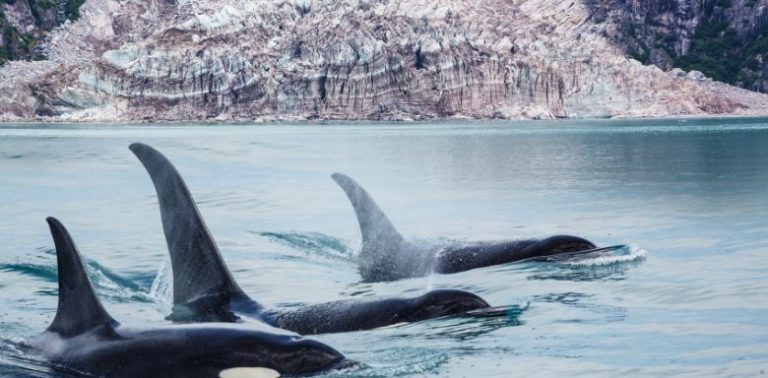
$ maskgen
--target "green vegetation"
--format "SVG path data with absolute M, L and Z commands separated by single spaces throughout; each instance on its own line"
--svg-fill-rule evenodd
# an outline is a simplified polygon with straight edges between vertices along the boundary
M 35 47 L 43 34 L 58 25 L 60 21 L 60 5 L 59 0 L 0 0 L 0 33 L 3 41 L 0 45 L 0 65 L 10 60 L 45 60 L 44 56 L 35 53 Z M 34 19 L 34 30 L 30 33 L 24 33 L 9 24 L 3 6 L 14 5 L 18 7 L 29 7 L 29 11 Z M 66 0 L 64 14 L 69 19 L 74 20 L 78 19 L 80 15 L 79 11 L 85 0 Z
M 714 2 L 715 6 L 725 9 L 729 8 L 733 5 L 732 4 L 731 0 L 718 0 Z
M 650 50 L 646 47 L 642 46 L 642 47 L 635 49 L 629 51 L 629 55 L 634 59 L 644 64 L 648 64 L 650 61 Z
M 740 38 L 737 34 L 727 23 L 720 21 L 708 21 L 701 24 L 693 37 L 690 51 L 686 55 L 675 58 L 674 65 L 685 70 L 697 70 L 716 80 L 751 88 L 760 77 L 761 65 L 762 61 L 768 57 L 768 29 L 760 35 L 745 39 Z
M 18 39 L 18 31 L 13 27 L 9 26 L 5 26 L 3 30 L 2 36 L 4 44 L 0 50 L 0 63 L 4 63 L 9 60 L 13 60 L 16 58 L 16 54 L 15 43 Z
M 673 59 L 673 66 L 686 70 L 697 70 L 716 80 L 752 89 L 761 76 L 763 59 L 768 58 L 768 28 L 758 35 L 740 36 L 722 16 L 720 12 L 716 12 L 717 7 L 725 9 L 732 6 L 731 0 L 711 0 L 704 2 L 704 19 L 697 29 L 692 38 L 690 48 L 686 55 L 676 56 L 674 52 L 669 49 L 665 49 Z M 747 6 L 754 6 L 757 1 L 753 1 Z M 668 46 L 670 41 L 662 41 Z
M 80 15 L 79 10 L 86 0 L 67 0 L 65 8 L 65 13 L 67 18 L 71 20 L 75 20 L 79 19 Z
M 31 56 L 36 43 L 36 39 L 33 35 L 25 33 L 21 33 L 14 27 L 6 25 L 3 28 L 2 36 L 4 43 L 0 48 L 0 65 L 10 60 L 14 60 Z
M 740 19 L 729 12 L 752 12 L 751 7 L 757 6 L 759 0 L 749 0 L 745 9 L 734 9 L 736 2 L 732 0 L 703 0 L 699 2 L 701 7 L 700 22 L 690 38 L 686 55 L 678 55 L 682 45 L 679 39 L 682 31 L 669 28 L 667 24 L 659 24 L 655 18 L 648 19 L 642 24 L 629 22 L 624 25 L 623 40 L 628 55 L 644 64 L 656 64 L 663 67 L 677 67 L 687 71 L 696 70 L 713 79 L 754 90 L 767 91 L 764 84 L 768 73 L 768 28 L 764 25 L 756 25 L 763 30 L 757 33 L 744 30 L 743 25 L 731 24 Z
M 57 5 L 57 0 L 27 0 L 32 15 L 33 15 L 37 27 L 52 28 L 56 23 L 56 14 L 55 10 Z
M 673 64 L 685 70 L 697 70 L 714 79 L 730 83 L 735 83 L 744 60 L 737 48 L 742 45 L 735 31 L 729 29 L 727 23 L 707 21 L 701 24 L 693 37 L 690 50 L 687 55 L 676 58 Z

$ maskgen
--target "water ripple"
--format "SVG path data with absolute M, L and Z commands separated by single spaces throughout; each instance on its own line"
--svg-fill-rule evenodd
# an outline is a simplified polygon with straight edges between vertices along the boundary
M 86 258 L 86 265 L 91 281 L 99 295 L 117 302 L 129 302 L 133 301 L 148 302 L 152 301 L 146 290 L 102 265 L 96 261 Z M 58 273 L 55 258 L 55 250 L 46 250 L 43 255 L 36 256 L 38 263 L 19 262 L 5 263 L 0 263 L 0 271 L 20 274 L 24 276 L 32 277 L 54 283 L 58 283 Z M 58 288 L 39 289 L 36 293 L 47 296 L 58 296 Z
M 312 232 L 306 232 L 302 233 L 294 232 L 289 233 L 267 232 L 251 232 L 257 235 L 265 237 L 277 243 L 318 256 L 325 258 L 341 261 L 350 262 L 354 261 L 352 249 L 347 246 L 343 241 L 334 237 L 320 233 Z

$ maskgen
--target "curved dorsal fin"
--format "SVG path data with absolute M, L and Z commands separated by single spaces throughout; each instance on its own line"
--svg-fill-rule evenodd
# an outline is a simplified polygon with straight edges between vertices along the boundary
M 380 208 L 363 187 L 346 175 L 339 173 L 334 173 L 331 177 L 346 193 L 356 213 L 361 231 L 363 240 L 363 246 L 364 250 L 368 249 L 379 250 L 381 247 L 389 245 L 398 245 L 404 242 L 403 238 Z
M 48 330 L 59 334 L 63 337 L 73 337 L 104 326 L 111 329 L 118 324 L 105 310 L 96 295 L 81 259 L 78 249 L 67 230 L 57 219 L 50 217 L 47 220 L 56 247 L 58 268 L 59 292 L 58 309 L 54 319 Z
M 183 179 L 169 160 L 154 148 L 142 143 L 133 143 L 129 148 L 137 156 L 148 172 L 154 184 L 158 197 L 164 231 L 171 258 L 173 274 L 173 292 L 174 304 L 189 304 L 199 300 L 213 297 L 221 299 L 217 303 L 225 303 L 232 299 L 246 296 L 235 281 L 227 267 Z

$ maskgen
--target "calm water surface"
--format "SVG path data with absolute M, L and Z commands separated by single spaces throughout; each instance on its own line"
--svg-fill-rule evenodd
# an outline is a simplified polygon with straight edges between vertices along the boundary
M 317 336 L 365 367 L 335 376 L 606 376 L 629 375 L 678 376 L 758 376 L 768 370 L 768 125 L 767 119 L 688 120 L 505 123 L 329 124 L 248 126 L 118 125 L 0 125 L 0 339 L 0 376 L 46 376 L 46 364 L 16 352 L 11 342 L 40 333 L 54 317 L 57 298 L 55 258 L 44 217 L 54 215 L 68 226 L 88 261 L 98 291 L 110 313 L 123 324 L 141 326 L 163 325 L 170 308 L 165 246 L 155 194 L 149 178 L 126 146 L 135 140 L 152 144 L 171 158 L 186 179 L 238 282 L 256 300 L 279 307 L 377 295 L 415 295 L 432 288 L 459 288 L 475 291 L 494 305 L 507 307 L 507 316 L 484 319 L 447 318 L 371 331 Z M 405 236 L 428 243 L 533 237 L 562 233 L 584 236 L 600 245 L 631 244 L 631 258 L 570 264 L 525 263 L 388 283 L 362 284 L 353 259 L 361 243 L 356 218 L 344 194 L 328 176 L 337 171 L 348 174 L 365 186 Z

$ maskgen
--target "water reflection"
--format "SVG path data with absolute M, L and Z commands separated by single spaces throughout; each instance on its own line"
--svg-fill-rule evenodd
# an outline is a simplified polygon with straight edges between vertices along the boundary
M 398 333 L 388 336 L 395 338 L 410 338 L 415 337 L 427 339 L 452 339 L 457 341 L 468 340 L 487 334 L 504 327 L 515 327 L 524 324 L 520 318 L 529 306 L 511 305 L 473 311 L 469 313 L 424 321 L 416 323 L 402 325 L 395 327 Z
M 127 278 L 121 276 L 96 261 L 86 258 L 85 260 L 91 282 L 99 295 L 110 300 L 127 303 L 136 301 L 146 303 L 151 302 L 148 291 Z M 53 284 L 38 290 L 34 293 L 44 296 L 58 296 L 58 277 L 55 251 L 51 249 L 40 249 L 41 253 L 25 258 L 25 260 L 33 260 L 33 262 L 0 262 L 0 272 L 12 273 L 41 280 Z
M 342 241 L 334 237 L 320 233 L 314 232 L 306 232 L 302 233 L 294 232 L 289 233 L 269 232 L 251 232 L 267 238 L 274 242 L 321 257 L 347 262 L 354 263 L 355 261 L 352 255 L 352 249 Z
M 636 261 L 618 264 L 587 266 L 565 266 L 553 264 L 539 263 L 528 263 L 537 265 L 524 269 L 531 274 L 528 277 L 529 280 L 553 280 L 578 282 L 589 281 L 620 281 L 626 279 L 626 274 L 632 267 L 640 264 L 642 262 Z
M 47 378 L 53 376 L 59 376 L 67 378 L 72 377 L 84 377 L 71 372 L 63 372 L 54 374 L 49 361 L 43 356 L 32 349 L 24 346 L 12 340 L 0 339 L 0 376 L 7 377 L 34 378 Z
M 553 293 L 542 295 L 537 295 L 532 298 L 532 303 L 540 303 L 559 304 L 574 309 L 583 310 L 576 313 L 581 316 L 569 318 L 569 317 L 558 319 L 557 322 L 562 323 L 599 324 L 605 324 L 613 322 L 621 322 L 627 319 L 628 313 L 627 309 L 622 307 L 598 303 L 594 295 L 576 292 L 566 292 L 562 293 Z

